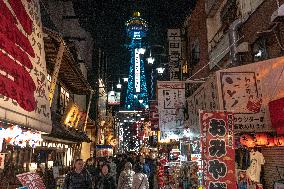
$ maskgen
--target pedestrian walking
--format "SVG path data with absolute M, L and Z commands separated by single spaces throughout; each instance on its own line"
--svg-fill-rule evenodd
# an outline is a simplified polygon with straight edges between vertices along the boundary
M 118 188 L 116 189 L 131 189 L 132 187 L 133 181 L 133 177 L 135 173 L 132 169 L 132 164 L 129 162 L 128 161 L 125 165 L 124 171 L 122 171 L 119 177 L 118 182 Z
M 104 164 L 101 169 L 101 174 L 97 184 L 96 185 L 96 189 L 116 189 L 116 184 L 115 179 L 114 177 L 110 175 L 109 170 L 110 172 L 110 166 L 108 164 Z
M 64 182 L 63 189 L 93 189 L 93 185 L 91 176 L 86 169 L 83 168 L 84 163 L 82 159 L 78 159 L 75 161 L 74 168 L 74 169 L 69 172 L 66 176 Z
M 143 173 L 143 167 L 142 165 L 138 165 L 136 168 L 136 172 L 133 177 L 133 182 L 132 189 L 149 189 L 149 186 L 148 179 L 147 175 Z

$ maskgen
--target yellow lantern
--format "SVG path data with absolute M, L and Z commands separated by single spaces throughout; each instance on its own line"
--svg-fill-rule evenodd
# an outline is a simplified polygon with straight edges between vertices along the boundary
M 243 134 L 240 138 L 240 140 L 241 144 L 250 148 L 254 147 L 255 146 L 255 142 L 253 137 L 251 135 L 247 134 Z
M 268 139 L 268 137 L 266 133 L 259 133 L 255 134 L 255 144 L 261 146 L 267 145 Z

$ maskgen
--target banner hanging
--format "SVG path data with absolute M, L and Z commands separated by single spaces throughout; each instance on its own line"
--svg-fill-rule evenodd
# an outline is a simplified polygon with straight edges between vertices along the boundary
M 236 189 L 235 163 L 234 136 L 233 132 L 234 126 L 233 122 L 234 118 L 232 113 L 222 112 L 201 112 L 200 115 L 201 131 L 201 135 L 203 170 L 203 183 L 206 189 L 211 189 L 215 188 L 222 189 Z

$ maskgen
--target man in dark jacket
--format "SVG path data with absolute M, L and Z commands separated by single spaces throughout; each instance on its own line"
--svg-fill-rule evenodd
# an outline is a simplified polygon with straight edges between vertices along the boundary
M 91 176 L 86 169 L 83 169 L 83 167 L 84 163 L 82 159 L 77 159 L 75 162 L 75 169 L 69 172 L 66 176 L 64 182 L 63 189 L 93 189 L 93 185 Z

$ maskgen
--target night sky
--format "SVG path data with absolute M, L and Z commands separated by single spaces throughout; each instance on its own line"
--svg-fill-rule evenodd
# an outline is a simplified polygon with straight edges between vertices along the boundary
M 190 15 L 190 13 L 195 4 L 195 0 L 126 0 L 74 0 L 74 6 L 76 13 L 80 20 L 80 24 L 88 31 L 92 34 L 95 41 L 95 49 L 101 48 L 106 53 L 108 62 L 108 74 L 112 81 L 108 81 L 108 88 L 110 89 L 112 83 L 117 83 L 118 78 L 127 77 L 130 60 L 130 53 L 127 48 L 130 43 L 130 39 L 126 36 L 125 23 L 132 15 L 134 11 L 138 11 L 141 13 L 141 17 L 147 21 L 149 26 L 149 30 L 146 39 L 144 39 L 145 45 L 149 46 L 156 45 L 163 45 L 167 50 L 167 29 L 172 28 L 181 27 L 187 15 Z M 150 66 L 146 64 L 146 77 L 149 92 L 150 70 L 151 70 Z

